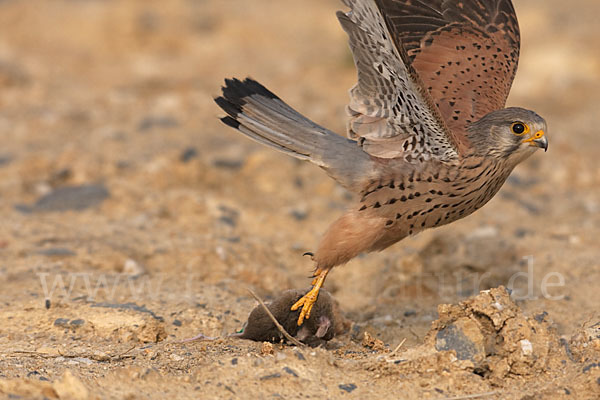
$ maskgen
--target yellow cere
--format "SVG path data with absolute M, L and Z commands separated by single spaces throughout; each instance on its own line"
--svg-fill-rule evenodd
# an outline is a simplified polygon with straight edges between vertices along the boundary
M 538 139 L 542 138 L 545 134 L 546 133 L 542 130 L 539 130 L 530 138 L 524 141 L 527 142 L 531 142 Z

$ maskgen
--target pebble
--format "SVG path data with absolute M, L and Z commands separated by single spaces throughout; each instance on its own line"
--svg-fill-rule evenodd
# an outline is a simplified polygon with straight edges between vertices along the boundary
M 54 326 L 61 326 L 63 327 L 68 325 L 69 319 L 61 318 L 59 318 L 54 321 Z
M 0 155 L 0 167 L 3 166 L 7 165 L 12 161 L 12 157 L 11 157 L 7 155 Z
M 238 170 L 243 167 L 244 163 L 243 160 L 231 159 L 217 159 L 213 161 L 212 165 L 217 168 L 224 169 L 234 170 Z
M 143 132 L 149 131 L 155 129 L 160 129 L 173 128 L 179 126 L 179 122 L 175 118 L 167 116 L 148 116 L 141 120 L 138 126 L 138 131 Z
M 458 360 L 470 360 L 474 362 L 478 361 L 478 359 L 485 356 L 483 352 L 483 346 L 479 343 L 477 343 L 467 336 L 464 331 L 465 327 L 455 324 L 451 324 L 437 332 L 435 346 L 436 350 L 441 351 L 455 350 Z
M 533 354 L 533 347 L 532 343 L 528 340 L 526 339 L 522 339 L 524 340 L 520 340 L 520 343 L 522 351 L 525 356 L 528 356 Z
M 351 383 L 347 384 L 342 384 L 338 385 L 339 388 L 344 391 L 350 393 L 356 389 L 357 387 L 355 384 Z
M 87 184 L 89 185 L 71 186 L 60 187 L 41 197 L 31 206 L 22 204 L 14 206 L 17 210 L 23 213 L 63 212 L 66 211 L 81 211 L 100 204 L 111 196 L 109 191 L 103 184 Z
M 57 247 L 52 247 L 50 248 L 44 249 L 37 251 L 37 254 L 46 256 L 51 257 L 67 257 L 76 256 L 75 252 L 67 248 Z
M 198 152 L 195 148 L 191 147 L 187 147 L 189 148 L 184 149 L 180 155 L 179 160 L 184 163 L 187 163 L 194 159 L 198 157 Z
M 110 360 L 110 356 L 105 353 L 101 351 L 95 350 L 92 355 L 92 359 L 96 361 L 106 361 Z
M 286 366 L 286 367 L 283 368 L 284 372 L 288 373 L 288 374 L 293 376 L 295 377 L 299 377 L 299 375 L 292 369 Z
M 123 269 L 123 273 L 127 275 L 134 276 L 138 276 L 143 274 L 147 271 L 146 270 L 143 265 L 139 264 L 139 263 L 132 259 L 127 259 L 124 264 Z
M 280 373 L 274 373 L 272 374 L 266 375 L 259 378 L 259 380 L 263 381 L 264 380 L 268 380 L 282 377 Z
M 499 232 L 497 228 L 492 226 L 485 226 L 487 227 L 482 227 L 475 230 L 473 232 L 466 236 L 466 239 L 469 240 L 477 239 L 492 238 L 498 236 Z

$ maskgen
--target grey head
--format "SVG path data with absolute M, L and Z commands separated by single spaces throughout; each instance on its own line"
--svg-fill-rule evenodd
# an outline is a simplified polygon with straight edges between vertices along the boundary
M 546 121 L 536 113 L 526 109 L 515 107 L 510 107 L 489 113 L 479 120 L 468 127 L 469 137 L 476 155 L 488 157 L 495 157 L 506 160 L 515 165 L 524 160 L 540 148 L 547 151 L 548 141 L 546 136 L 547 126 Z

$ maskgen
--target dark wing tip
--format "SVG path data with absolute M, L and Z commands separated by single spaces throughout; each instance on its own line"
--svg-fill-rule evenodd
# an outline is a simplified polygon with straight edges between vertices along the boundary
M 223 123 L 236 129 L 238 129 L 241 123 L 237 121 L 238 116 L 243 112 L 243 108 L 248 102 L 245 97 L 256 96 L 262 96 L 271 99 L 279 99 L 277 96 L 253 79 L 248 77 L 242 81 L 236 78 L 225 79 L 225 84 L 222 88 L 222 96 L 214 98 L 215 103 L 229 115 L 220 119 Z
M 256 95 L 261 95 L 271 99 L 278 99 L 277 96 L 255 80 L 248 77 L 242 81 L 236 78 L 229 79 L 225 79 L 225 84 L 222 88 L 223 97 L 225 97 L 228 101 L 236 103 L 241 102 L 242 104 L 246 103 L 240 101 L 245 97 Z
M 230 116 L 235 118 L 236 116 L 242 112 L 241 107 L 244 103 L 240 101 L 234 102 L 235 99 L 226 98 L 221 96 L 214 98 L 215 103 L 222 109 Z
M 229 116 L 228 116 L 220 119 L 223 123 L 235 129 L 239 129 L 240 125 L 241 125 L 240 122 L 233 118 Z
M 280 99 L 275 94 L 270 91 L 265 87 L 255 80 L 249 77 L 247 77 L 242 83 L 245 87 L 247 91 L 248 95 L 258 94 L 272 99 Z

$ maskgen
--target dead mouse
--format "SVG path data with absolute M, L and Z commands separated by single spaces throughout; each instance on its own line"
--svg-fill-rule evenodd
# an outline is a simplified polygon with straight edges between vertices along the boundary
M 336 333 L 336 306 L 330 293 L 325 290 L 320 291 L 316 302 L 308 319 L 299 327 L 297 323 L 300 311 L 290 311 L 291 306 L 303 296 L 310 288 L 301 290 L 295 289 L 285 291 L 266 305 L 277 320 L 289 334 L 305 344 L 316 346 L 332 339 Z M 234 334 L 229 336 L 258 341 L 280 342 L 285 339 L 261 305 L 257 305 L 251 312 L 242 332 Z
M 312 310 L 310 318 L 306 319 L 300 327 L 297 323 L 300 311 L 291 311 L 291 306 L 303 296 L 310 288 L 301 290 L 295 289 L 285 291 L 273 300 L 265 304 L 286 332 L 301 342 L 310 346 L 317 346 L 330 340 L 335 336 L 343 333 L 349 329 L 349 322 L 341 314 L 337 303 L 328 291 L 322 289 Z M 280 332 L 260 303 L 251 312 L 241 332 L 226 336 L 257 341 L 265 341 L 277 343 L 286 340 L 282 333 Z M 199 340 L 214 340 L 219 339 L 200 334 L 192 338 L 182 340 L 181 343 Z

